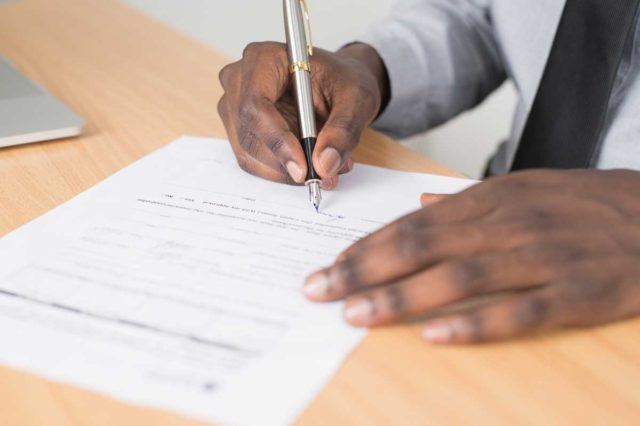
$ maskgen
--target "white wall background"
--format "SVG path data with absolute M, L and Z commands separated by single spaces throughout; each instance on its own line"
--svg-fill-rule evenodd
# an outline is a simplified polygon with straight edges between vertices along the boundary
M 281 0 L 125 0 L 150 15 L 234 58 L 239 58 L 245 45 L 251 41 L 272 40 L 284 41 Z M 507 136 L 515 103 L 515 95 L 511 85 L 506 85 L 480 107 L 437 129 L 403 142 L 408 146 L 421 152 L 428 156 L 472 177 L 479 177 L 489 156 L 494 150 L 498 142 Z M 387 13 L 395 0 L 308 0 L 312 20 L 314 45 L 328 49 L 335 49 L 355 38 Z

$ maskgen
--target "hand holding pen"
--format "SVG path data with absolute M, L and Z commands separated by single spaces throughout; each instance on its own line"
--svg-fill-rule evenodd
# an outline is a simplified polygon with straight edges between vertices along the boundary
M 273 42 L 251 43 L 245 50 L 241 60 L 226 66 L 220 73 L 220 80 L 225 91 L 218 108 L 240 167 L 252 174 L 274 181 L 292 184 L 305 184 L 308 172 L 307 161 L 302 147 L 297 103 L 294 92 L 289 58 L 285 44 Z M 384 66 L 374 49 L 364 44 L 352 44 L 335 53 L 315 48 L 310 63 L 311 90 L 318 133 L 311 163 L 322 180 L 322 189 L 332 189 L 338 184 L 338 174 L 348 172 L 352 167 L 351 153 L 357 145 L 362 132 L 377 115 L 388 97 L 389 88 Z
M 309 190 L 309 198 L 317 213 L 322 199 L 320 186 L 321 180 L 315 169 L 312 159 L 315 148 L 317 134 L 311 82 L 311 66 L 310 59 L 313 54 L 313 49 L 308 11 L 305 0 L 283 0 L 285 28 L 288 55 L 290 64 L 289 71 L 292 76 L 294 93 L 297 105 L 300 134 L 300 140 L 307 163 L 307 174 L 305 178 L 305 184 Z

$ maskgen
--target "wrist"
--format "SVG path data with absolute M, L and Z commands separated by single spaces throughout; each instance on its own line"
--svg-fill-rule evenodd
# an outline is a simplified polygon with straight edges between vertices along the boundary
M 340 49 L 336 52 L 338 56 L 347 57 L 358 61 L 373 77 L 376 82 L 380 97 L 380 107 L 377 115 L 380 115 L 385 109 L 390 99 L 391 94 L 390 83 L 386 65 L 376 50 L 371 45 L 359 42 L 355 42 L 347 45 Z

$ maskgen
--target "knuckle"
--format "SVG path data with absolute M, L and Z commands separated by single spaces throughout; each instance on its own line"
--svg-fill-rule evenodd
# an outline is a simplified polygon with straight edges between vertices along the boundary
M 404 218 L 395 223 L 396 231 L 396 243 L 400 257 L 405 259 L 416 260 L 422 257 L 417 255 L 427 251 L 432 251 L 437 242 L 437 238 L 424 230 L 428 228 L 428 219 L 422 210 L 417 213 Z
M 268 41 L 262 42 L 251 42 L 244 48 L 243 53 L 243 58 L 257 58 L 262 56 L 269 57 L 273 60 L 274 55 L 278 55 L 279 58 L 285 51 L 284 44 L 276 42 Z
M 517 302 L 515 312 L 515 319 L 518 325 L 523 328 L 534 328 L 540 326 L 546 321 L 550 314 L 551 306 L 550 300 L 547 297 L 537 296 L 523 299 Z
M 259 115 L 257 105 L 251 100 L 246 99 L 242 101 L 238 111 L 238 116 L 243 125 L 243 126 L 252 127 L 256 125 L 259 120 Z
M 461 337 L 464 342 L 473 343 L 481 343 L 488 340 L 487 334 L 485 328 L 485 323 L 484 318 L 480 311 L 476 311 L 469 314 L 464 320 L 462 327 L 463 332 Z
M 260 50 L 263 44 L 262 42 L 249 42 L 245 47 L 242 54 L 243 58 L 247 57 L 252 56 Z
M 269 149 L 275 154 L 273 155 L 279 156 L 285 151 L 287 147 L 286 138 L 286 134 L 283 132 L 277 132 L 270 135 L 266 138 L 266 144 Z
M 235 63 L 230 63 L 232 64 L 228 64 L 221 69 L 218 75 L 218 78 L 224 89 L 227 87 L 232 75 L 235 73 L 236 65 Z
M 331 123 L 332 131 L 338 135 L 339 137 L 351 142 L 357 141 L 362 130 L 361 126 L 354 117 L 350 116 L 341 116 L 333 119 Z
M 416 254 L 425 248 L 427 242 L 422 238 L 421 238 L 418 231 L 414 225 L 410 220 L 406 219 L 397 223 L 396 228 L 396 235 L 397 239 L 396 243 L 400 257 L 403 258 L 410 259 L 415 258 Z
M 406 300 L 402 291 L 400 287 L 396 286 L 391 286 L 384 290 L 384 297 L 388 306 L 389 311 L 394 314 L 397 315 L 404 313 L 406 310 Z
M 252 128 L 242 125 L 241 127 L 241 131 L 239 131 L 239 144 L 249 157 L 255 158 L 259 158 L 261 147 L 261 142 Z
M 354 256 L 348 256 L 342 261 L 338 267 L 337 274 L 345 292 L 349 293 L 353 291 L 357 291 L 363 287 L 358 267 L 358 259 Z
M 282 56 L 287 56 L 285 43 L 270 41 L 266 41 L 268 42 L 263 42 L 264 50 L 271 54 L 274 54 Z
M 449 267 L 451 272 L 452 280 L 453 284 L 461 295 L 471 295 L 479 293 L 486 287 L 488 274 L 487 267 L 481 260 L 470 258 L 451 262 Z

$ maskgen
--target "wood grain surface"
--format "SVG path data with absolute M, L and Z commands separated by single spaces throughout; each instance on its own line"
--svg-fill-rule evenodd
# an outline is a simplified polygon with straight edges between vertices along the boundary
M 215 108 L 221 92 L 216 75 L 228 58 L 163 26 L 115 0 L 20 0 L 0 4 L 0 53 L 82 115 L 88 123 L 83 137 L 0 150 L 0 236 L 43 214 L 134 161 L 184 134 L 225 138 L 224 130 Z M 422 343 L 416 326 L 405 325 L 372 331 L 298 421 L 304 425 L 391 424 L 638 424 L 640 417 L 640 320 L 601 328 L 552 334 L 509 343 L 472 347 L 438 348 Z M 170 413 L 127 405 L 96 394 L 0 366 L 0 425 L 189 425 L 195 423 Z M 356 154 L 356 161 L 405 170 L 452 175 L 456 174 L 378 134 L 367 131 Z

